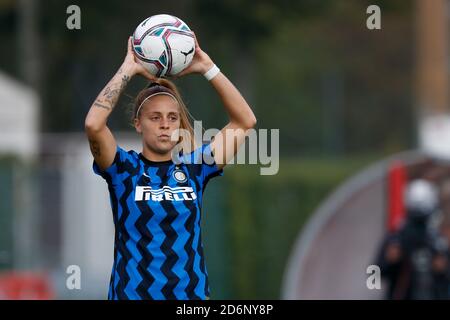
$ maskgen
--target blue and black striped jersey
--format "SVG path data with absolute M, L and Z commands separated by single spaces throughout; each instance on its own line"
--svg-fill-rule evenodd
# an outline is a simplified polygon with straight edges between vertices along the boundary
M 219 170 L 214 161 L 209 144 L 203 144 L 201 147 L 186 155 L 179 155 L 180 163 L 176 164 L 172 161 L 153 162 L 132 150 L 127 152 L 118 146 L 114 161 L 110 167 L 103 171 L 93 161 L 93 171 L 106 180 L 109 191 L 115 229 L 114 257 L 108 299 L 206 299 L 210 294 L 207 271 L 204 257 L 200 226 L 201 222 L 202 196 L 209 180 L 213 177 L 223 174 L 223 170 Z

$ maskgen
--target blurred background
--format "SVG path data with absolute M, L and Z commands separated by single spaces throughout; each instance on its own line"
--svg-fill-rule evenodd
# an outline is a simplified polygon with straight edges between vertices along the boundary
M 154 14 L 169 13 L 183 19 L 196 33 L 202 47 L 238 87 L 252 107 L 258 120 L 257 129 L 280 129 L 280 167 L 277 175 L 260 176 L 260 165 L 228 165 L 224 176 L 210 184 L 204 198 L 203 239 L 213 299 L 326 299 L 449 298 L 448 250 L 450 218 L 450 120 L 448 52 L 450 0 L 356 0 L 336 1 L 326 0 L 268 1 L 232 0 L 122 1 L 0 0 L 0 299 L 106 299 L 113 255 L 113 224 L 106 183 L 92 172 L 92 159 L 84 132 L 84 119 L 94 99 L 124 61 L 127 38 L 141 21 Z M 203 77 L 191 76 L 177 81 L 188 107 L 205 128 L 222 128 L 227 120 L 219 99 Z M 122 148 L 140 150 L 140 141 L 130 125 L 129 105 L 147 82 L 133 78 L 108 122 Z M 406 248 L 412 242 L 403 236 L 415 203 L 429 203 L 433 193 L 418 191 L 419 200 L 410 202 L 403 196 L 409 185 L 418 178 L 433 186 L 438 201 L 426 210 L 426 232 L 413 234 L 419 245 Z M 367 288 L 367 266 L 374 264 L 382 266 L 383 285 L 380 290 Z M 81 8 L 81 30 L 66 28 L 67 7 L 74 4 Z M 374 4 L 381 8 L 381 30 L 367 29 L 367 6 Z M 66 285 L 69 265 L 81 267 L 81 290 L 69 290 Z

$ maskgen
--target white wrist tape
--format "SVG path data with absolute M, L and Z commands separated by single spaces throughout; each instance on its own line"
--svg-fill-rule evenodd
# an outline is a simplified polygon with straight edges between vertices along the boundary
M 209 81 L 213 79 L 220 71 L 220 70 L 215 64 L 205 73 L 204 74 L 205 78 Z

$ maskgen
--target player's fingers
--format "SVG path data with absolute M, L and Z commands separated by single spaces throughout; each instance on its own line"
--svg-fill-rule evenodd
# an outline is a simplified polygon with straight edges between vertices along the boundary
M 185 76 L 185 72 L 183 71 L 173 76 L 175 80 L 176 79 L 177 79 L 183 76 L 184 74 Z
M 141 71 L 140 74 L 147 79 L 153 82 L 156 78 L 152 75 L 146 71 Z
M 196 35 L 194 31 L 192 31 L 194 37 L 195 43 L 196 48 L 200 48 L 200 46 L 197 39 Z
M 128 53 L 132 53 L 132 37 L 130 36 L 128 40 L 127 51 Z
M 149 80 L 153 82 L 157 79 L 157 77 L 153 75 L 145 69 L 142 67 L 140 74 L 142 75 Z
M 185 69 L 174 76 L 177 78 L 181 77 L 189 73 L 190 71 L 190 69 L 189 68 Z
M 171 80 L 175 80 L 178 79 L 179 75 L 180 74 L 175 74 L 177 75 L 166 75 L 167 78 Z

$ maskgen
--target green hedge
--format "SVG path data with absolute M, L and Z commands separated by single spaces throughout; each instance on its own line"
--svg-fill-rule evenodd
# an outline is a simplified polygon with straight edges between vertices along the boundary
M 0 269 L 8 269 L 12 266 L 13 244 L 13 216 L 14 212 L 13 199 L 14 188 L 13 179 L 13 165 L 14 159 L 10 158 L 0 158 Z
M 225 169 L 225 175 L 220 183 L 217 179 L 208 188 L 205 199 L 206 218 L 204 231 L 205 239 L 205 250 L 210 277 L 213 299 L 279 299 L 281 295 L 282 278 L 289 255 L 296 238 L 310 216 L 321 202 L 344 180 L 372 161 L 375 157 L 360 157 L 351 159 L 341 158 L 284 160 L 280 164 L 280 170 L 276 176 L 260 176 L 258 166 L 231 166 Z

